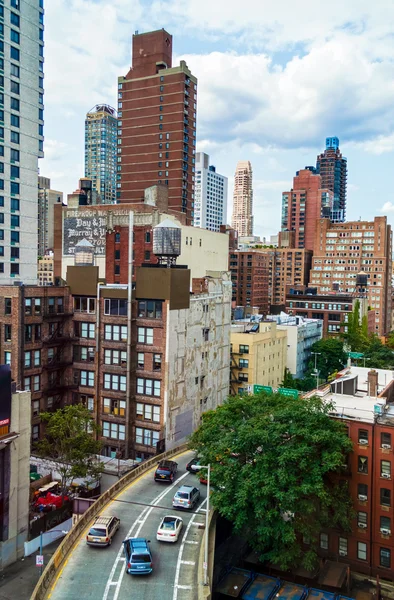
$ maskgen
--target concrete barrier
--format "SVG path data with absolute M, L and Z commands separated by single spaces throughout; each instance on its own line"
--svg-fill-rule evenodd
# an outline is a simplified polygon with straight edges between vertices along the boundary
M 96 501 L 84 514 L 66 536 L 50 560 L 36 586 L 30 600 L 44 600 L 48 592 L 52 586 L 69 553 L 93 519 L 97 516 L 108 503 L 133 481 L 156 465 L 158 461 L 168 458 L 187 450 L 187 444 L 183 444 L 153 458 L 143 462 L 141 465 L 123 477 L 99 497 Z
M 208 521 L 208 533 L 205 529 L 200 549 L 198 565 L 198 600 L 211 600 L 212 596 L 212 587 L 214 564 L 215 547 L 216 537 L 216 527 L 217 515 L 216 511 L 212 510 L 211 509 Z M 208 535 L 208 585 L 204 586 L 204 570 L 205 536 Z

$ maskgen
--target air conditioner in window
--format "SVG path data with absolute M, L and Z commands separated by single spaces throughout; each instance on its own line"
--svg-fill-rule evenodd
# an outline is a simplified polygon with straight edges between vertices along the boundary
M 367 501 L 367 496 L 362 494 L 359 494 L 358 497 L 359 500 L 362 501 Z
M 381 528 L 380 531 L 383 535 L 390 535 L 391 531 L 391 530 L 385 528 Z
M 366 445 L 368 444 L 368 440 L 364 439 L 359 439 L 359 444 L 362 445 Z
M 381 477 L 386 479 L 390 479 L 390 473 L 381 473 Z
M 387 450 L 391 449 L 391 445 L 389 444 L 382 444 L 382 449 L 389 449 Z
M 365 523 L 360 523 L 359 521 L 358 526 L 360 528 L 365 529 L 367 528 L 367 524 Z
M 343 557 L 346 556 L 347 556 L 347 552 L 343 550 L 339 550 L 339 555 Z

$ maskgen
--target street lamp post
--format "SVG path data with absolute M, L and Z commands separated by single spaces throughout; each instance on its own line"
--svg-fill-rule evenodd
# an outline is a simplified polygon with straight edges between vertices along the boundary
M 43 556 L 43 535 L 47 532 L 40 531 L 40 546 L 39 555 L 42 556 Z M 65 535 L 69 534 L 68 533 L 68 531 L 64 530 L 50 530 L 50 531 L 46 533 L 61 533 Z M 40 577 L 41 577 L 43 570 L 43 565 L 41 565 L 40 568 Z
M 208 472 L 207 477 L 207 501 L 206 514 L 205 537 L 204 562 L 204 586 L 208 586 L 208 544 L 209 538 L 208 534 L 209 520 L 209 514 L 210 492 L 210 472 L 211 468 L 209 463 L 207 466 L 201 466 L 201 468 L 206 468 Z
M 316 377 L 317 380 L 316 387 L 318 391 L 319 383 L 319 372 L 317 368 L 317 356 L 322 354 L 317 352 L 312 352 L 311 355 L 312 353 L 315 357 L 315 363 L 314 374 Z
M 366 361 L 370 361 L 370 358 L 366 358 L 365 355 L 363 361 L 364 359 L 364 369 L 366 365 L 365 366 Z

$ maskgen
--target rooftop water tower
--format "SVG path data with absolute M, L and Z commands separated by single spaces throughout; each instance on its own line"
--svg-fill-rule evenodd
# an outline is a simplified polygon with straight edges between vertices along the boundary
M 160 264 L 166 264 L 169 269 L 176 264 L 177 259 L 181 253 L 181 235 L 182 231 L 180 226 L 169 219 L 165 219 L 165 220 L 153 228 L 153 252 L 157 257 Z

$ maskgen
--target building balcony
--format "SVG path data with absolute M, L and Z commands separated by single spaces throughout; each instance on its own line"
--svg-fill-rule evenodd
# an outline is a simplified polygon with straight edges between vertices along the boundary
M 43 316 L 43 318 L 47 320 L 51 319 L 64 318 L 68 318 L 72 316 L 73 316 L 73 312 L 69 311 L 68 312 L 61 310 L 56 310 L 55 307 L 49 307 L 44 311 Z

